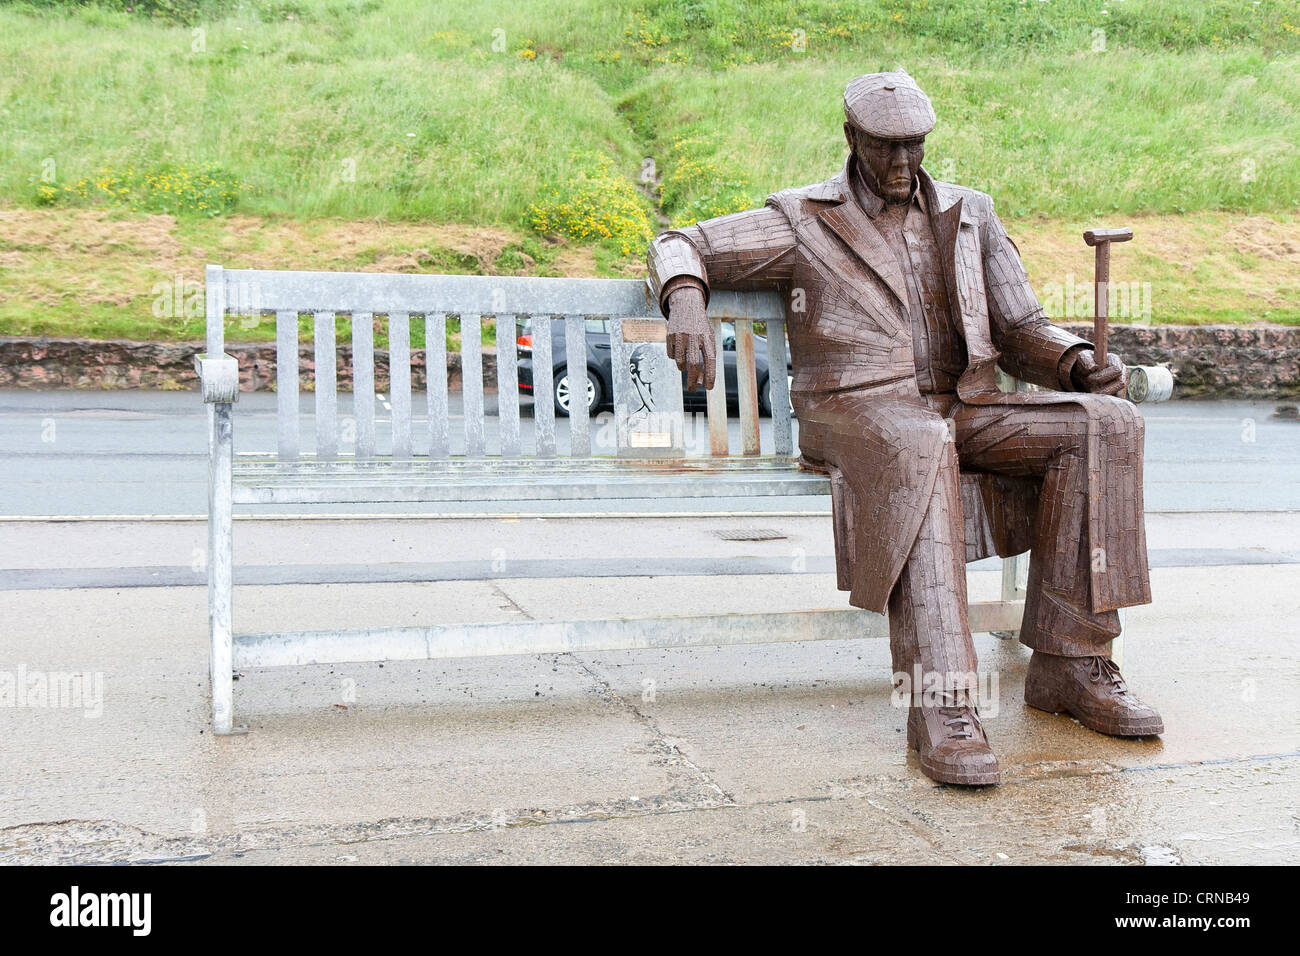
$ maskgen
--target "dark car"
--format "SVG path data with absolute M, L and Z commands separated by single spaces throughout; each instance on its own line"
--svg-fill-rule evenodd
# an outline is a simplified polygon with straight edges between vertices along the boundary
M 603 408 L 612 407 L 613 385 L 611 340 L 607 320 L 589 318 L 585 321 L 587 362 L 587 402 L 589 414 L 593 415 Z M 570 388 L 565 359 L 565 328 L 563 319 L 550 319 L 553 363 L 553 391 L 551 398 L 558 415 L 569 415 Z M 517 338 L 519 388 L 522 393 L 533 395 L 533 350 L 534 320 L 530 319 Z M 738 403 L 735 330 L 732 322 L 722 322 L 723 354 L 726 392 L 729 406 L 735 408 Z M 755 334 L 755 362 L 761 414 L 770 415 L 769 377 L 766 339 Z M 684 408 L 689 409 L 703 408 L 707 401 L 705 389 L 684 391 Z M 787 383 L 791 374 L 787 362 Z M 685 390 L 685 372 L 682 377 Z

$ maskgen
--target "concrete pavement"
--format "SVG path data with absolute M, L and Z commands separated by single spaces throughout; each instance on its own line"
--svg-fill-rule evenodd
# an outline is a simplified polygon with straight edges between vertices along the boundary
M 196 522 L 1 523 L 0 568 L 43 568 L 44 586 L 0 589 L 0 669 L 103 675 L 102 712 L 35 706 L 0 708 L 6 758 L 0 765 L 0 862 L 670 862 L 1285 863 L 1297 860 L 1298 680 L 1296 514 L 1152 516 L 1152 551 L 1172 556 L 1152 573 L 1156 604 L 1128 611 L 1125 673 L 1166 716 L 1163 740 L 1120 741 L 1093 735 L 1068 718 L 1029 710 L 1020 703 L 1027 650 L 987 635 L 977 637 L 982 667 L 998 676 L 997 714 L 985 722 L 1008 778 L 998 790 L 972 792 L 933 785 L 903 748 L 905 711 L 890 705 L 887 643 L 867 641 L 271 669 L 246 672 L 235 686 L 236 714 L 252 726 L 248 736 L 214 739 L 207 729 L 205 595 L 201 587 L 56 587 L 66 568 L 180 567 L 202 536 Z M 237 560 L 260 566 L 419 562 L 454 545 L 467 560 L 494 555 L 505 562 L 500 577 L 472 581 L 248 585 L 236 592 L 237 629 L 618 616 L 744 607 L 779 610 L 842 605 L 831 574 L 814 566 L 831 552 L 827 519 L 757 515 L 748 518 L 258 521 L 238 522 Z M 688 549 L 714 558 L 804 561 L 802 573 L 582 578 L 509 575 L 516 550 L 565 559 L 579 543 L 593 561 L 624 554 L 633 540 L 640 556 L 668 561 Z M 786 534 L 775 541 L 724 542 L 715 531 L 738 523 Z M 973 601 L 997 595 L 996 565 L 969 573 Z M 1221 554 L 1208 564 L 1177 558 L 1180 550 Z

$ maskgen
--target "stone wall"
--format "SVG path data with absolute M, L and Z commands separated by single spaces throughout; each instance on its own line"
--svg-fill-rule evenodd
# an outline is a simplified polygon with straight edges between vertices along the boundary
M 0 337 L 0 387 L 49 389 L 66 388 L 97 389 L 135 388 L 182 390 L 197 388 L 197 376 L 193 367 L 193 357 L 204 349 L 201 343 L 160 343 Z M 227 344 L 227 352 L 239 361 L 242 391 L 272 390 L 276 379 L 275 343 Z M 352 351 L 349 343 L 337 349 L 337 374 L 340 390 L 352 389 Z M 311 344 L 299 347 L 299 374 L 301 386 L 308 389 L 314 380 L 315 360 Z M 427 382 L 424 350 L 412 350 L 412 387 L 422 390 Z M 388 351 L 376 349 L 376 389 L 384 392 L 389 386 Z M 490 391 L 496 387 L 496 348 L 483 349 L 483 378 Z M 460 354 L 448 355 L 448 377 L 451 388 L 460 388 Z
M 1171 363 L 1176 376 L 1175 397 L 1205 396 L 1265 399 L 1300 396 L 1300 327 L 1154 326 L 1115 325 L 1110 332 L 1110 349 L 1130 364 Z M 189 389 L 197 387 L 192 361 L 202 344 L 21 338 L 0 338 L 0 387 L 109 389 L 116 388 Z M 240 361 L 242 387 L 247 390 L 270 389 L 275 381 L 275 344 L 229 344 L 228 351 Z M 338 351 L 339 388 L 351 387 L 351 348 L 344 344 Z M 376 386 L 381 392 L 388 387 L 388 353 L 376 350 Z M 484 382 L 493 389 L 496 381 L 496 349 L 484 349 Z M 412 357 L 412 380 L 417 390 L 425 385 L 424 352 L 414 351 Z M 305 386 L 314 368 L 314 353 L 309 345 L 300 348 L 300 375 Z M 449 355 L 449 380 L 455 389 L 460 383 L 460 355 Z M 1091 324 L 1068 323 L 1065 327 L 1090 340 Z
M 1108 337 L 1108 349 L 1122 357 L 1129 366 L 1170 363 L 1175 375 L 1174 397 L 1210 397 L 1264 399 L 1300 396 L 1300 327 L 1270 326 L 1158 326 L 1112 325 Z M 1089 340 L 1093 339 L 1091 323 L 1061 323 L 1066 329 Z

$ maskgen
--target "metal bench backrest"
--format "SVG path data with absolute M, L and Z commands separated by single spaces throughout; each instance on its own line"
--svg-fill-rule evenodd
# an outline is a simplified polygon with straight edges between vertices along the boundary
M 566 343 L 582 343 L 565 357 L 570 382 L 586 382 L 586 318 L 608 318 L 613 354 L 616 417 L 622 414 L 630 384 L 626 363 L 619 363 L 625 341 L 663 341 L 664 324 L 644 282 L 636 280 L 231 270 L 207 266 L 207 355 L 222 355 L 226 315 L 276 316 L 279 459 L 303 459 L 300 440 L 299 315 L 314 316 L 315 459 L 332 460 L 340 457 L 335 320 L 339 314 L 351 315 L 356 460 L 376 458 L 375 412 L 374 317 L 387 317 L 393 459 L 412 458 L 411 318 L 424 322 L 430 458 L 445 459 L 451 456 L 447 379 L 446 318 L 459 315 L 466 458 L 522 457 L 515 327 L 520 318 L 563 317 Z M 720 321 L 736 323 L 737 378 L 740 396 L 741 456 L 761 455 L 754 359 L 753 322 L 766 322 L 769 369 L 785 370 L 787 355 L 783 304 L 776 293 L 716 292 L 709 301 L 719 353 L 718 382 L 708 396 L 710 455 L 729 456 Z M 533 335 L 536 458 L 558 456 L 553 405 L 551 335 Z M 497 383 L 500 426 L 498 447 L 486 447 L 481 334 L 485 317 L 498 322 Z M 771 375 L 774 455 L 789 458 L 793 447 L 786 374 Z M 570 457 L 592 457 L 591 426 L 586 415 L 570 418 Z

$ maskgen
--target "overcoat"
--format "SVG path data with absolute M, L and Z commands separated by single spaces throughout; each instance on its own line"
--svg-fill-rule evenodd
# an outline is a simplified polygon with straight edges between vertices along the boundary
M 660 234 L 648 250 L 649 284 L 667 316 L 667 296 L 686 275 L 713 289 L 777 289 L 785 300 L 793 371 L 792 400 L 800 420 L 802 463 L 813 468 L 831 429 L 850 427 L 865 449 L 853 474 L 845 474 L 855 493 L 853 555 L 840 554 L 847 541 L 836 535 L 837 564 L 852 566 L 851 604 L 882 612 L 918 531 L 943 460 L 942 444 L 953 440 L 946 423 L 922 400 L 917 384 L 905 278 L 899 262 L 850 187 L 852 155 L 840 173 L 828 181 L 775 193 L 761 207 Z M 1018 253 L 984 192 L 934 180 L 921 168 L 918 177 L 942 259 L 953 318 L 964 337 L 969 362 L 956 387 L 959 400 L 974 405 L 1078 403 L 1102 411 L 1116 399 L 1073 391 L 1070 373 L 1076 354 L 1090 343 L 1050 324 L 1031 288 Z M 1150 601 L 1141 515 L 1130 515 L 1132 502 L 1111 501 L 1105 496 L 1104 442 L 1090 441 L 1087 535 L 1088 551 L 1106 547 L 1111 564 L 1135 569 L 1133 574 L 1108 574 L 1094 565 L 1089 583 L 1091 611 L 1100 611 Z M 988 474 L 962 484 L 967 561 L 993 553 L 1008 556 L 1030 548 L 1039 481 Z M 1050 391 L 1003 393 L 997 386 L 996 367 Z

